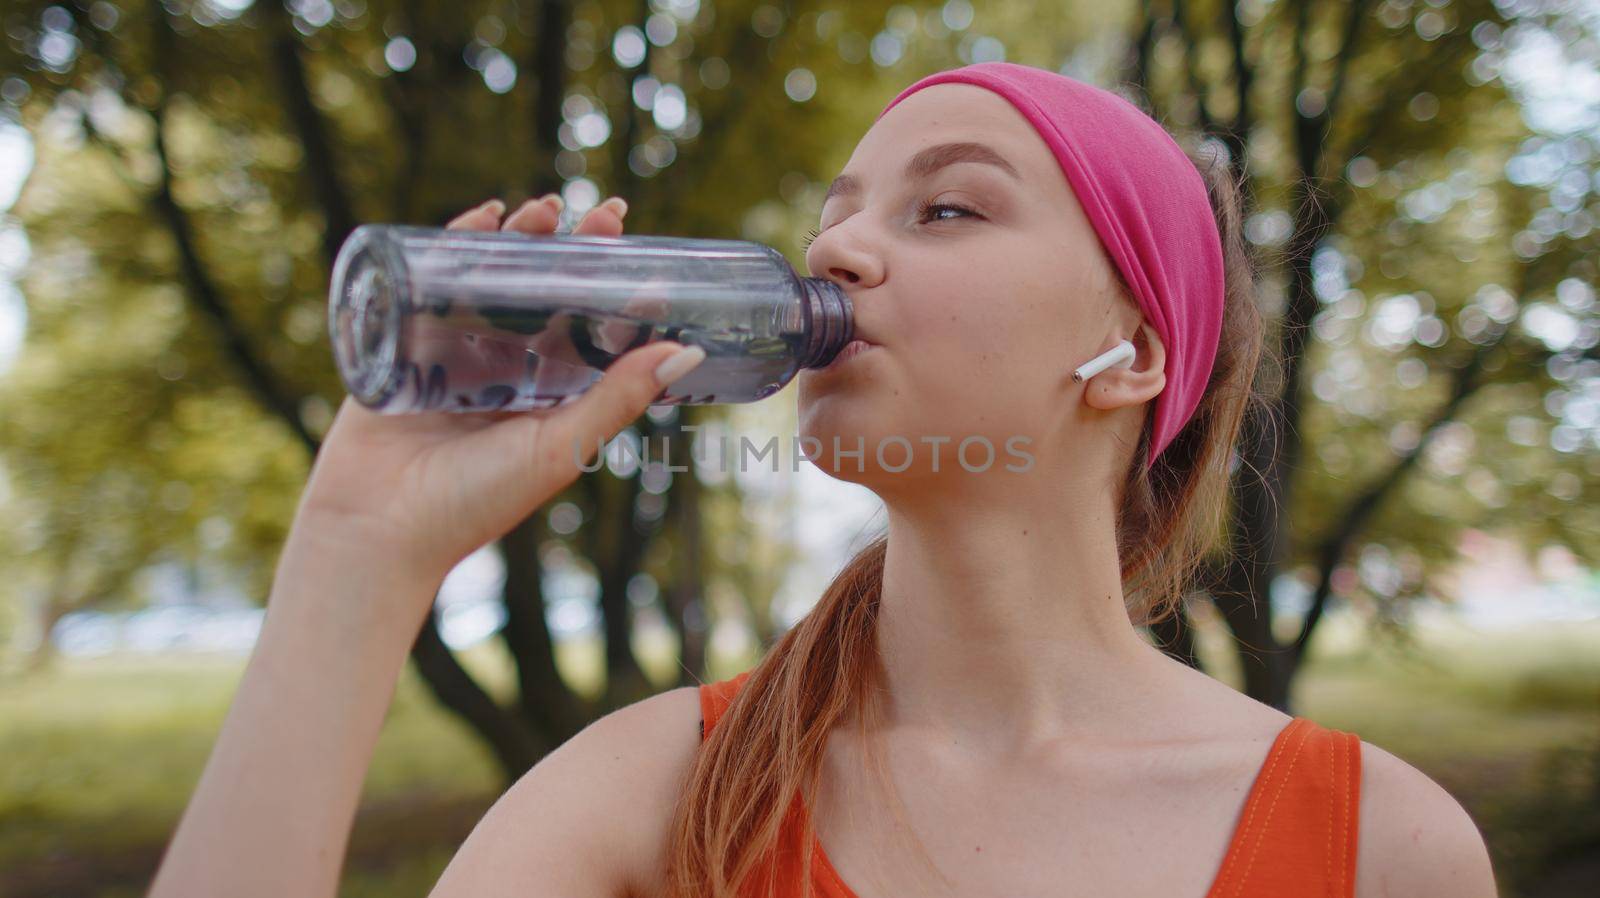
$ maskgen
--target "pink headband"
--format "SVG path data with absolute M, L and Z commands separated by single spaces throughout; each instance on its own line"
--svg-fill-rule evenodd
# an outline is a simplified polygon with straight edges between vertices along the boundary
M 1210 378 L 1220 333 L 1224 292 L 1224 271 L 1219 233 L 1204 181 L 1190 159 L 1161 125 L 1119 95 L 1048 70 L 1009 62 L 984 62 L 927 75 L 904 90 L 883 109 L 879 119 L 908 95 L 935 84 L 955 82 L 973 84 L 998 94 L 1018 109 L 1051 149 L 1104 247 L 1126 281 L 1152 327 L 1161 336 L 1166 353 L 1166 384 L 1156 400 L 1149 462 L 1153 462 L 1190 419 Z

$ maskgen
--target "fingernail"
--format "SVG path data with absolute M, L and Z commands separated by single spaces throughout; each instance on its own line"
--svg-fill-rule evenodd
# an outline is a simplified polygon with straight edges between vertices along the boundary
M 497 198 L 485 202 L 478 209 L 491 209 L 494 215 L 499 216 L 505 212 L 505 203 L 501 200 Z
M 669 385 L 681 378 L 703 361 L 706 356 L 705 350 L 698 346 L 691 346 L 677 352 L 658 365 L 654 373 L 656 380 L 663 386 Z
M 535 204 L 538 200 L 528 199 L 519 205 L 511 215 L 505 217 L 501 226 L 501 230 L 508 230 L 516 219 L 529 207 Z
M 613 206 L 619 218 L 624 217 L 627 213 L 628 209 L 628 205 L 626 201 L 619 197 L 613 197 L 605 201 Z
M 558 213 L 564 210 L 564 201 L 560 195 L 555 193 L 550 193 L 540 198 L 540 202 L 551 201 L 555 209 Z

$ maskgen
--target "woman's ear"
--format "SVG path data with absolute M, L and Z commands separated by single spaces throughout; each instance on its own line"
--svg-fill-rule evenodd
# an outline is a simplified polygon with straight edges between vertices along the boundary
M 1095 408 L 1108 411 L 1126 406 L 1143 404 L 1158 395 L 1165 386 L 1165 350 L 1159 335 L 1147 322 L 1141 322 L 1132 340 L 1135 347 L 1135 357 L 1129 367 L 1112 367 L 1090 378 L 1085 388 L 1085 402 Z

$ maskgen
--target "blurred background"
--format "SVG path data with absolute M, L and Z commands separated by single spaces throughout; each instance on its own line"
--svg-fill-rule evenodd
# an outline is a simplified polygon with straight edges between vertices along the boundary
M 606 195 L 629 199 L 629 233 L 742 238 L 777 246 L 804 272 L 798 241 L 817 221 L 824 189 L 887 100 L 922 74 L 971 62 L 1003 59 L 1057 70 L 1123 92 L 1188 141 L 1215 140 L 1248 183 L 1247 234 L 1263 265 L 1260 299 L 1287 364 L 1269 385 L 1285 428 L 1250 432 L 1237 467 L 1235 541 L 1242 546 L 1151 640 L 1255 697 L 1394 751 L 1452 791 L 1484 830 L 1505 896 L 1600 894 L 1600 323 L 1595 294 L 1600 196 L 1600 6 L 1579 0 L 1139 0 L 909 3 L 698 0 L 8 0 L 0 17 L 0 863 L 0 896 L 139 896 L 199 775 L 257 631 L 275 560 L 318 443 L 342 394 L 325 334 L 328 264 L 347 232 L 366 220 L 435 224 L 484 199 L 563 194 L 568 225 Z M 810 607 L 845 557 L 884 524 L 875 497 L 810 468 L 699 465 L 676 475 L 623 452 L 451 574 L 418 641 L 377 750 L 347 863 L 346 895 L 423 895 L 477 819 L 509 782 L 594 717 L 664 688 L 732 676 Z M 682 444 L 685 423 L 786 442 L 795 432 L 792 388 L 756 405 L 685 408 L 640 417 L 627 438 Z

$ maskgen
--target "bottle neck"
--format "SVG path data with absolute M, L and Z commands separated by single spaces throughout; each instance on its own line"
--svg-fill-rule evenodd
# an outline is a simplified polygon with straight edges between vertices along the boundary
M 836 284 L 823 278 L 801 277 L 802 299 L 806 325 L 805 331 L 807 340 L 801 354 L 801 366 L 805 368 L 818 368 L 826 365 L 854 338 L 853 310 L 848 298 Z

